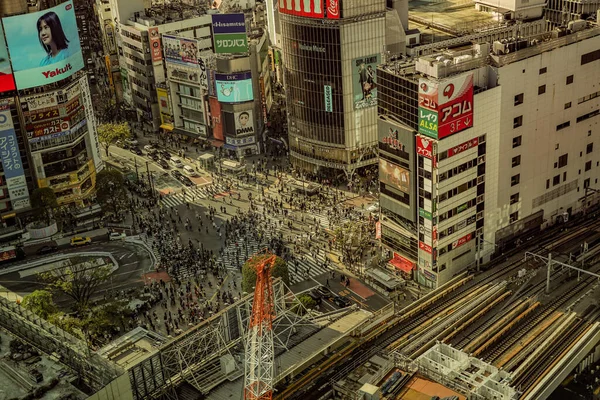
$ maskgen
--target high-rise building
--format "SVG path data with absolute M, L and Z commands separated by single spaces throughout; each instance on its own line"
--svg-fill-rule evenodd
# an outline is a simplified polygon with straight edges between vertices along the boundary
M 317 0 L 313 1 L 281 0 L 279 4 L 284 71 L 287 101 L 290 160 L 294 168 L 322 178 L 351 178 L 359 168 L 377 164 L 377 109 L 378 85 L 375 71 L 386 48 L 386 0 L 358 1 Z
M 595 141 L 600 135 L 594 121 L 600 114 L 600 91 L 589 83 L 600 80 L 600 27 L 584 24 L 571 31 L 558 30 L 534 34 L 526 39 L 495 41 L 463 46 L 443 43 L 429 55 L 387 62 L 378 68 L 380 132 L 380 185 L 382 217 L 382 243 L 389 252 L 391 264 L 428 287 L 437 287 L 462 271 L 476 268 L 479 263 L 525 241 L 541 229 L 564 220 L 598 202 L 598 161 L 594 156 Z

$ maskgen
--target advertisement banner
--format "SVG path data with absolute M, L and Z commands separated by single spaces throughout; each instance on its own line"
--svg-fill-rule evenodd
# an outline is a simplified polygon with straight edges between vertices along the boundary
M 419 216 L 429 220 L 431 221 L 433 217 L 431 212 L 429 212 L 421 208 L 419 208 Z
M 157 94 L 159 106 L 159 110 L 161 118 L 161 124 L 173 124 L 173 120 L 172 116 L 168 97 L 168 93 L 166 89 L 157 88 Z
M 432 247 L 423 242 L 419 241 L 419 249 L 420 249 L 430 254 L 433 252 Z
M 417 149 L 417 154 L 429 159 L 433 159 L 433 141 L 421 136 L 416 135 Z
M 329 85 L 324 85 L 324 91 L 325 107 L 325 111 L 328 112 L 333 112 L 332 99 L 332 87 Z
M 245 17 L 243 13 L 237 13 L 235 14 L 213 14 L 212 17 L 214 44 L 215 53 L 220 54 L 239 53 L 248 52 L 248 43 L 246 30 Z
M 108 74 L 107 72 L 110 87 L 114 90 L 114 84 L 113 79 L 112 68 L 111 64 L 110 55 L 105 55 L 105 62 L 107 69 Z
M 381 239 L 382 231 L 381 221 L 377 221 L 376 224 L 376 228 L 375 239 Z
M 440 83 L 441 92 L 438 93 L 439 110 L 438 114 L 439 122 L 438 134 L 439 140 L 472 127 L 473 123 L 473 74 L 469 73 Z
M 438 88 L 437 83 L 424 79 L 419 79 L 418 106 L 418 113 L 419 133 L 423 134 L 432 138 L 438 139 Z
M 396 164 L 390 162 L 380 157 L 379 168 L 379 173 L 380 181 L 387 185 L 391 186 L 401 191 L 406 193 L 410 193 L 410 172 Z
M 279 12 L 286 14 L 304 17 L 313 18 L 324 18 L 324 0 L 279 0 Z
M 247 110 L 246 111 L 238 112 L 234 113 L 235 121 L 236 135 L 254 134 L 254 125 L 253 110 Z
M 92 156 L 96 172 L 102 171 L 104 164 L 99 152 L 100 146 L 98 137 L 96 117 L 95 115 L 89 83 L 87 76 L 83 76 L 79 81 L 81 89 L 82 99 L 86 117 L 80 124 L 86 123 L 87 122 L 88 134 L 94 144 L 91 147 Z M 73 130 L 80 129 L 76 126 L 71 128 Z
M 265 77 L 261 76 L 259 81 L 260 87 L 261 106 L 263 117 L 263 123 L 266 125 L 268 122 L 267 107 L 265 89 L 265 83 L 264 78 Z
M 391 148 L 395 150 L 406 151 L 406 147 L 399 138 L 399 129 L 395 128 L 395 126 L 387 125 L 388 130 L 381 139 L 382 143 L 387 145 Z
M 15 90 L 16 88 L 7 48 L 6 44 L 4 40 L 4 32 L 2 27 L 0 23 L 0 93 L 2 93 Z
M 473 236 L 472 233 L 470 233 L 458 239 L 452 243 L 452 249 L 454 249 L 463 245 L 471 240 Z
M 245 73 L 229 74 L 221 74 L 215 73 L 215 82 L 218 100 L 222 102 L 231 103 L 238 103 L 250 101 L 254 100 L 251 72 L 243 72 Z
M 14 128 L 9 104 L 4 104 L 0 105 L 0 159 L 3 166 L 5 178 L 9 193 L 9 196 L 14 210 L 17 210 L 30 207 L 29 194 L 23 169 L 21 156 Z
M 165 59 L 168 61 L 194 66 L 198 65 L 198 48 L 197 41 L 194 39 L 163 35 L 162 37 Z
M 27 131 L 33 131 L 33 137 L 38 137 L 46 135 L 50 135 L 56 133 L 70 131 L 70 125 L 69 118 L 60 118 L 56 119 L 47 121 L 33 125 L 31 128 L 27 127 Z
M 162 52 L 159 32 L 158 27 L 153 27 L 148 29 L 149 42 L 151 51 L 152 61 L 162 61 Z
M 379 54 L 353 59 L 352 64 L 353 95 L 354 109 L 357 110 L 375 106 L 377 103 L 377 92 L 376 71 L 377 65 L 381 63 L 381 55 Z
M 330 19 L 339 19 L 340 17 L 340 0 L 327 0 L 327 18 Z
M 197 59 L 198 66 L 200 70 L 200 84 L 202 88 L 206 91 L 208 91 L 208 70 L 207 70 L 205 61 L 202 56 L 201 58 L 200 55 Z
M 213 129 L 213 135 L 216 140 L 224 141 L 223 129 L 221 111 L 221 105 L 218 99 L 213 97 L 209 97 L 209 105 L 210 109 L 211 121 Z
M 84 64 L 72 0 L 70 0 L 55 7 L 42 11 L 2 19 L 3 22 L 17 87 L 23 89 L 49 84 L 66 78 L 83 68 Z
M 448 158 L 478 146 L 478 138 L 475 138 L 460 144 L 451 148 L 447 150 Z
M 227 137 L 225 138 L 228 145 L 236 146 L 236 147 L 249 145 L 250 144 L 254 144 L 255 142 L 255 137 L 253 136 L 249 136 L 247 137 L 239 138 Z

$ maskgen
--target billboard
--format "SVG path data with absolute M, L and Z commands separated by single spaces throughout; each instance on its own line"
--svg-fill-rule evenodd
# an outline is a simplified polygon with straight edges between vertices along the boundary
M 248 51 L 248 43 L 246 31 L 245 18 L 244 13 L 239 13 L 235 14 L 213 14 L 212 18 L 214 45 L 215 53 L 218 54 L 243 53 Z
M 210 109 L 211 121 L 213 129 L 213 135 L 216 140 L 224 141 L 223 128 L 221 112 L 221 105 L 217 98 L 209 97 L 209 105 Z
M 162 35 L 164 51 L 166 60 L 173 62 L 194 66 L 198 65 L 198 45 L 196 39 L 183 38 L 172 36 Z
M 199 69 L 200 69 L 200 83 L 202 88 L 206 91 L 208 91 L 208 71 L 206 67 L 206 63 L 203 57 L 199 56 L 198 56 L 197 60 Z
M 152 61 L 162 61 L 162 52 L 160 39 L 160 35 L 157 27 L 153 27 L 148 29 L 148 33 L 150 46 L 151 51 Z
M 416 137 L 417 147 L 417 154 L 429 159 L 433 159 L 433 141 L 426 138 L 422 136 L 417 135 Z
M 311 18 L 324 18 L 324 0 L 279 0 L 279 12 L 286 14 Z M 333 3 L 337 3 L 337 1 L 333 1 Z M 331 5 L 331 0 L 329 2 Z M 339 11 L 339 4 L 338 9 Z
M 6 44 L 4 40 L 4 34 L 2 26 L 0 24 L 0 93 L 2 93 L 15 90 L 16 89 L 12 70 L 9 58 L 8 51 Z
M 325 110 L 327 112 L 333 112 L 332 97 L 332 87 L 329 85 L 324 85 L 324 90 Z
M 235 121 L 236 135 L 254 134 L 254 125 L 253 110 L 245 110 L 247 111 L 238 112 L 234 113 Z
M 426 79 L 419 79 L 419 132 L 435 139 L 442 139 L 471 127 L 473 123 L 473 74 L 469 73 L 458 77 L 439 82 L 432 82 Z
M 159 110 L 161 119 L 161 124 L 173 124 L 173 120 L 170 108 L 167 89 L 157 88 L 157 94 L 159 106 Z
M 381 182 L 385 184 L 393 187 L 401 191 L 406 193 L 410 193 L 410 172 L 403 168 L 398 165 L 388 161 L 380 157 L 379 168 L 379 177 Z
M 245 73 L 229 74 L 221 74 L 215 73 L 215 81 L 217 97 L 220 102 L 231 103 L 238 103 L 250 101 L 254 100 L 253 89 L 251 72 L 243 72 Z
M 340 17 L 340 0 L 327 0 L 327 18 L 332 19 L 339 19 Z
M 9 103 L 0 104 L 0 159 L 2 163 L 6 182 L 12 206 L 15 211 L 21 209 L 30 207 L 29 194 L 23 169 L 21 156 L 14 128 Z
M 376 106 L 377 102 L 377 92 L 376 71 L 377 65 L 381 63 L 381 55 L 379 54 L 358 58 L 352 60 L 353 99 L 354 107 L 355 110 Z
M 2 19 L 4 27 L 11 58 L 15 80 L 19 90 L 49 84 L 67 78 L 84 67 L 74 10 L 72 0 L 70 0 L 55 7 L 42 11 Z

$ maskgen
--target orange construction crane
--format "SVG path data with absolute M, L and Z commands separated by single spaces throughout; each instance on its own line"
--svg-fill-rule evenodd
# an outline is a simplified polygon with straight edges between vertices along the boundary
M 244 400 L 272 400 L 273 396 L 274 372 L 274 341 L 272 328 L 275 315 L 273 288 L 271 276 L 271 270 L 277 257 L 269 252 L 251 258 L 255 261 L 256 279 L 256 284 L 252 309 L 247 336 L 245 354 L 245 373 Z

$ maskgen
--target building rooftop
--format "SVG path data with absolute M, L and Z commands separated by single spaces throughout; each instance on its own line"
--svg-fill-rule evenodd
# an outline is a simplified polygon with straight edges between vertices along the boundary
M 123 368 L 126 369 L 139 363 L 144 359 L 155 353 L 159 347 L 166 343 L 168 339 L 154 332 L 138 327 L 120 337 L 98 350 L 97 354 L 113 362 Z

